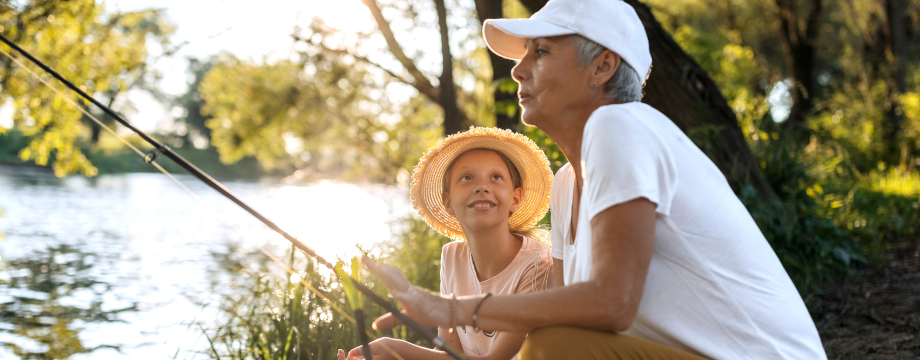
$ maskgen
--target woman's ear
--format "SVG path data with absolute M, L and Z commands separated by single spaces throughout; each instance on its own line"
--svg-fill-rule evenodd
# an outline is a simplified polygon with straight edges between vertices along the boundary
M 619 66 L 621 61 L 620 56 L 613 52 L 605 49 L 602 53 L 595 58 L 593 66 L 594 70 L 593 74 L 591 75 L 592 79 L 592 84 L 604 84 L 612 78 Z

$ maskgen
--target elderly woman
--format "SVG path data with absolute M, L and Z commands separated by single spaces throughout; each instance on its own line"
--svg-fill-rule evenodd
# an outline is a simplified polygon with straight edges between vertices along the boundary
M 551 195 L 553 253 L 557 282 L 565 285 L 533 294 L 462 298 L 457 301 L 414 289 L 395 268 L 367 260 L 368 268 L 382 278 L 410 316 L 428 325 L 465 325 L 492 330 L 530 332 L 519 355 L 523 359 L 694 359 L 699 357 L 727 359 L 826 359 L 818 333 L 799 294 L 759 229 L 715 165 L 663 114 L 640 102 L 643 75 L 652 67 L 647 38 L 639 18 L 630 6 L 618 0 L 552 0 L 530 19 L 487 21 L 483 33 L 492 52 L 520 61 L 511 74 L 518 83 L 523 122 L 541 128 L 564 152 L 570 163 L 557 172 Z M 374 324 L 379 330 L 397 325 L 395 318 L 384 315 Z

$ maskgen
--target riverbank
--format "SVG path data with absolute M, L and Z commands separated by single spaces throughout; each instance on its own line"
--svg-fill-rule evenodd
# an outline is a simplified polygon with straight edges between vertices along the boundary
M 920 359 L 920 251 L 919 242 L 915 240 L 898 245 L 888 253 L 888 262 L 876 268 L 864 270 L 834 286 L 829 286 L 817 295 L 812 315 L 820 333 L 829 359 Z
M 198 149 L 192 146 L 184 146 L 171 149 L 178 154 L 207 173 L 217 178 L 232 179 L 256 179 L 266 176 L 275 176 L 280 177 L 288 174 L 266 170 L 253 158 L 244 158 L 234 164 L 225 164 L 220 161 L 220 156 L 215 148 Z M 103 145 L 97 145 L 81 144 L 80 150 L 98 171 L 97 175 L 106 175 L 145 172 L 159 172 L 154 166 L 144 163 L 141 156 L 118 143 Z M 21 150 L 28 147 L 30 138 L 15 130 L 10 130 L 0 135 L 0 165 L 7 166 L 7 170 L 26 171 L 42 171 L 33 169 L 39 168 L 51 171 L 50 166 L 40 166 L 31 161 L 23 161 L 19 156 Z M 157 162 L 169 172 L 180 173 L 185 173 L 184 169 L 162 156 Z M 53 153 L 48 161 L 49 165 L 54 162 Z M 134 144 L 142 149 L 149 148 L 138 144 Z

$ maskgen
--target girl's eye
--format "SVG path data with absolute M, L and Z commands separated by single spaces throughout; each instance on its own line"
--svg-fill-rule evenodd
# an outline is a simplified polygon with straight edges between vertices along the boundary
M 492 179 L 495 180 L 501 180 L 504 178 L 501 176 L 502 175 L 496 174 L 492 176 Z
M 535 50 L 535 54 L 536 52 L 537 56 L 541 56 L 546 54 L 549 52 L 543 49 L 541 49 L 539 48 Z
M 465 181 L 472 180 L 472 177 L 469 175 L 462 175 L 459 180 L 461 181 Z

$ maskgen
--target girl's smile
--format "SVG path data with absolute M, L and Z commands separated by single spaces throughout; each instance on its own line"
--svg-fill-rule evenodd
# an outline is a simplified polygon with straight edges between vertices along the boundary
M 445 200 L 445 207 L 450 214 L 456 217 L 465 233 L 469 231 L 477 232 L 499 226 L 507 228 L 510 215 L 520 202 L 522 189 L 515 187 L 509 170 L 503 159 L 496 152 L 485 150 L 471 150 L 457 158 L 450 172 L 448 193 Z

